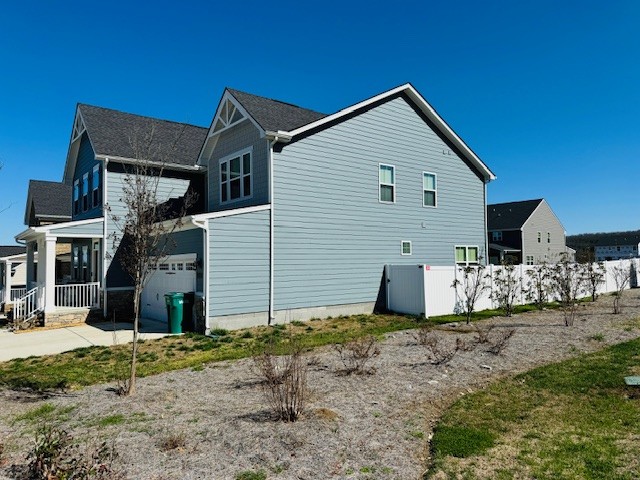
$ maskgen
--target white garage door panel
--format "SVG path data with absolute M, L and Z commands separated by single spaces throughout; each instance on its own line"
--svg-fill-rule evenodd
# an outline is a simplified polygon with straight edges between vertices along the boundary
M 196 259 L 195 255 L 189 255 L 171 256 L 159 266 L 159 269 L 154 271 L 145 288 L 142 294 L 142 317 L 167 322 L 167 313 L 164 295 L 170 292 L 194 292 L 196 288 L 196 278 L 195 263 Z

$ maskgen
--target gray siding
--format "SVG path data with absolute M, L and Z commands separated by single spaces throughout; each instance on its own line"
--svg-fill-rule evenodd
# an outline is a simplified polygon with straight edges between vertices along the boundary
M 80 208 L 79 213 L 73 213 L 72 218 L 74 221 L 92 218 L 97 218 L 102 216 L 102 203 L 100 198 L 99 206 L 92 206 L 92 188 L 91 184 L 92 178 L 92 172 L 94 165 L 102 163 L 95 159 L 95 155 L 93 149 L 86 133 L 82 136 L 78 152 L 77 160 L 72 185 L 75 180 L 79 180 L 80 184 Z M 82 204 L 82 178 L 85 173 L 89 174 L 88 210 L 83 211 Z M 100 192 L 102 188 L 100 185 Z M 102 178 L 102 169 L 101 176 Z
M 563 227 L 545 200 L 541 203 L 531 216 L 525 223 L 522 230 L 523 243 L 522 262 L 526 264 L 526 256 L 534 256 L 534 263 L 538 264 L 544 261 L 555 262 L 560 259 L 560 254 L 566 251 L 565 240 L 565 233 Z M 538 243 L 537 235 L 540 231 L 542 240 Z M 551 237 L 551 243 L 548 242 L 548 233 Z
M 210 317 L 217 316 L 268 311 L 269 297 L 269 210 L 214 219 L 209 221 L 209 255 L 210 294 L 209 313 Z
M 121 287 L 131 285 L 131 280 L 118 263 L 112 260 L 118 256 L 118 249 L 121 233 L 118 233 L 118 241 L 114 243 L 113 232 L 118 231 L 118 226 L 114 220 L 113 216 L 121 218 L 118 223 L 123 221 L 124 215 L 126 215 L 126 206 L 123 200 L 123 187 L 127 174 L 109 171 L 107 181 L 107 194 L 110 211 L 106 216 L 107 228 L 106 250 L 107 258 L 107 287 Z M 183 196 L 187 190 L 189 183 L 189 179 L 180 179 L 163 177 L 158 180 L 157 194 L 156 199 L 158 203 L 164 202 L 171 198 L 177 198 Z
M 220 134 L 208 166 L 208 211 L 216 211 L 264 204 L 268 202 L 268 144 L 266 139 L 260 137 L 260 133 L 250 121 L 245 121 L 237 126 Z M 219 164 L 220 159 L 251 146 L 253 147 L 252 158 L 252 168 L 253 194 L 251 198 L 244 200 L 220 204 L 220 192 L 219 185 L 220 181 Z
M 99 237 L 103 235 L 103 222 L 96 221 L 92 223 L 76 225 L 70 225 L 72 226 L 58 228 L 52 227 L 52 233 L 54 233 L 59 237 L 78 235 L 89 236 L 93 238 Z
M 339 124 L 284 147 L 283 152 L 274 154 L 275 200 L 275 306 L 277 310 L 301 307 L 375 302 L 386 263 L 404 264 L 453 265 L 455 245 L 478 245 L 483 252 L 486 238 L 484 224 L 485 206 L 483 181 L 432 130 L 402 98 L 396 98 Z M 379 203 L 378 163 L 396 165 L 396 204 Z M 437 174 L 437 208 L 422 207 L 422 171 Z M 402 240 L 411 240 L 413 255 L 401 256 Z
M 195 253 L 198 265 L 203 265 L 203 230 L 199 228 L 195 228 L 187 230 L 173 233 L 171 236 L 172 242 L 169 242 L 166 253 L 170 255 L 186 254 Z M 202 268 L 198 267 L 196 274 L 196 290 L 203 293 L 203 281 Z

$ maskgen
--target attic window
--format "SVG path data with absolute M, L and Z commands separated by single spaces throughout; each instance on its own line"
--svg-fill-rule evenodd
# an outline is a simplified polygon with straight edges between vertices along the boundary
M 234 103 L 229 100 L 226 100 L 222 107 L 222 108 L 215 124 L 212 130 L 213 133 L 216 133 L 225 129 L 240 122 L 245 118 L 242 114 L 237 108 Z
M 221 204 L 251 197 L 252 193 L 252 165 L 251 159 L 252 149 L 248 149 L 231 155 L 220 160 L 220 202 Z

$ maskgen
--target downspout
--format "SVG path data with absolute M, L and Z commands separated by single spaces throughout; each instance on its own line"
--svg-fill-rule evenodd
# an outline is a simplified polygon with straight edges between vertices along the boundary
M 104 161 L 103 184 L 103 194 L 102 198 L 103 204 L 102 208 L 103 210 L 103 230 L 102 250 L 103 255 L 102 270 L 103 301 L 103 315 L 106 320 L 107 314 L 107 247 L 108 243 L 107 230 L 108 203 L 107 202 L 108 198 L 107 193 L 107 174 L 109 158 L 105 157 Z
M 274 218 L 274 205 L 275 201 L 274 190 L 274 173 L 273 150 L 274 145 L 279 142 L 283 143 L 287 143 L 291 141 L 292 137 L 290 133 L 282 131 L 276 132 L 265 132 L 268 144 L 269 191 L 270 217 L 269 224 L 270 236 L 270 242 L 269 251 L 270 262 L 269 269 L 270 273 L 269 286 L 269 312 L 268 325 L 271 325 L 275 320 L 275 302 L 274 298 L 275 284 L 275 247 Z
M 197 227 L 203 229 L 203 233 L 204 237 L 203 242 L 203 291 L 205 306 L 204 304 L 205 331 L 208 332 L 210 328 L 209 321 L 209 306 L 210 302 L 209 295 L 209 285 L 210 281 L 209 276 L 209 225 L 208 220 L 198 220 L 192 216 L 191 219 L 191 223 Z
M 488 182 L 485 178 L 484 185 L 484 231 L 485 253 L 485 265 L 489 265 L 489 250 L 488 229 L 488 225 L 487 202 L 487 186 Z

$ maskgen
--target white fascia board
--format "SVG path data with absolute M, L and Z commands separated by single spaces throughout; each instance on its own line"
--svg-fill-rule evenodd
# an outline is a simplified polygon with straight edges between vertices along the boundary
M 32 229 L 35 227 L 30 227 L 16 235 L 14 238 L 18 241 L 23 240 L 27 240 L 32 237 L 35 236 L 35 231 Z
M 261 205 L 248 207 L 244 207 L 233 209 L 221 211 L 202 214 L 194 215 L 190 218 L 194 221 L 204 221 L 212 219 L 257 212 L 261 211 L 270 210 L 271 207 L 269 203 L 264 205 Z
M 80 121 L 83 125 L 83 133 L 87 132 L 92 149 L 95 150 L 81 113 L 78 103 L 76 106 L 76 111 L 71 131 L 68 150 L 62 182 L 67 184 L 67 180 L 71 180 L 76 167 L 78 150 L 77 146 L 78 146 L 82 135 L 74 136 L 74 129 L 77 122 Z
M 210 141 L 217 141 L 218 135 L 229 128 L 231 128 L 240 123 L 242 120 L 216 132 L 212 131 L 220 116 L 224 105 L 227 101 L 231 101 L 244 118 L 250 120 L 260 133 L 261 138 L 265 135 L 265 131 L 263 129 L 257 122 L 246 110 L 234 96 L 226 88 L 218 105 L 215 113 L 210 125 L 208 133 L 205 141 L 198 157 L 197 164 L 202 166 L 207 160 L 202 157 L 205 150 Z
M 399 93 L 405 93 L 436 126 L 462 153 L 482 174 L 488 181 L 495 180 L 496 176 L 487 166 L 465 143 L 438 114 L 435 110 L 419 93 L 411 84 L 407 83 L 388 91 L 375 96 L 323 118 L 294 130 L 287 132 L 292 136 L 298 135 L 310 130 L 339 119 L 369 105 Z
M 127 164 L 144 164 L 153 167 L 161 167 L 165 169 L 171 170 L 194 171 L 196 172 L 205 170 L 205 167 L 198 165 L 185 165 L 166 162 L 162 162 L 147 160 L 142 160 L 125 157 L 116 156 L 104 154 L 96 154 L 95 157 L 98 160 L 107 160 Z
M 22 253 L 24 254 L 20 254 L 3 257 L 0 257 L 0 262 L 8 262 L 6 261 L 15 262 L 22 262 L 26 261 L 26 253 Z
M 52 230 L 60 228 L 65 228 L 96 223 L 100 223 L 104 221 L 104 217 L 100 217 L 91 219 L 81 220 L 59 223 L 43 226 L 36 227 L 32 227 L 33 231 L 39 233 L 48 233 Z

